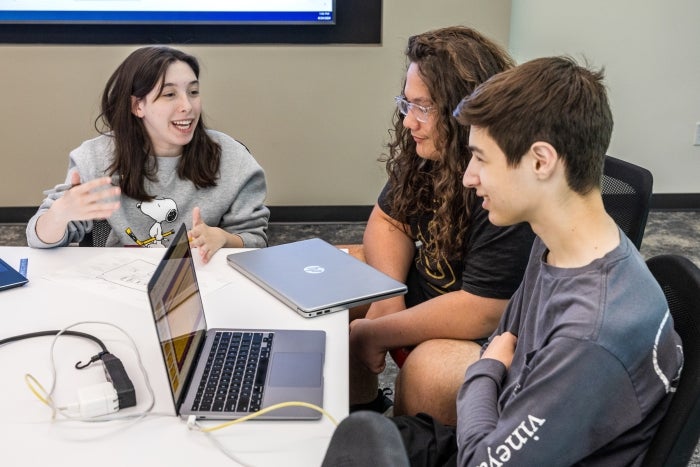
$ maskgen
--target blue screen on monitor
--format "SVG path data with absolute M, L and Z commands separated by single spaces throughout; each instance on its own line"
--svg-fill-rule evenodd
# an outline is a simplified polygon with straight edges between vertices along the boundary
M 222 2 L 221 0 L 199 0 L 195 2 L 178 0 L 11 0 L 0 1 L 0 23 L 49 24 L 239 24 L 281 25 L 335 24 L 335 0 L 231 0 Z

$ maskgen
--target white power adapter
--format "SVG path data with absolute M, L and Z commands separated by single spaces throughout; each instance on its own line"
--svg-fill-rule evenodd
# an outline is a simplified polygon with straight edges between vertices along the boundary
M 119 411 L 119 399 L 116 390 L 110 381 L 78 389 L 78 403 L 80 416 L 84 418 L 90 418 L 113 413 Z

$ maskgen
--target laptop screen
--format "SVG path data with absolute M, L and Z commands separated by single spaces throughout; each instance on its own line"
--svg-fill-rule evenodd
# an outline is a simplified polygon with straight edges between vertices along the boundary
M 149 282 L 148 293 L 162 352 L 176 407 L 179 407 L 189 375 L 198 355 L 206 333 L 206 326 L 201 298 L 196 278 L 194 265 L 187 237 L 186 227 L 182 224 L 174 239 Z

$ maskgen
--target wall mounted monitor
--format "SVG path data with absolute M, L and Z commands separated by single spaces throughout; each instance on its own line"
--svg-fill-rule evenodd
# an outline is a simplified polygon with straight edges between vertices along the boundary
M 8 23 L 39 24 L 210 24 L 334 24 L 334 0 L 234 0 L 228 1 L 212 0 L 12 0 L 0 1 L 0 21 Z
M 160 43 L 196 44 L 255 43 L 381 43 L 381 0 L 104 0 L 0 0 L 0 43 L 67 44 L 137 44 Z

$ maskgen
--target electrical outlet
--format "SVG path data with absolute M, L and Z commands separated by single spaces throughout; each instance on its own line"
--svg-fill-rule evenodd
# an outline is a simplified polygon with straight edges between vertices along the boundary
M 694 141 L 693 145 L 698 146 L 700 146 L 700 122 L 696 122 L 695 134 Z

